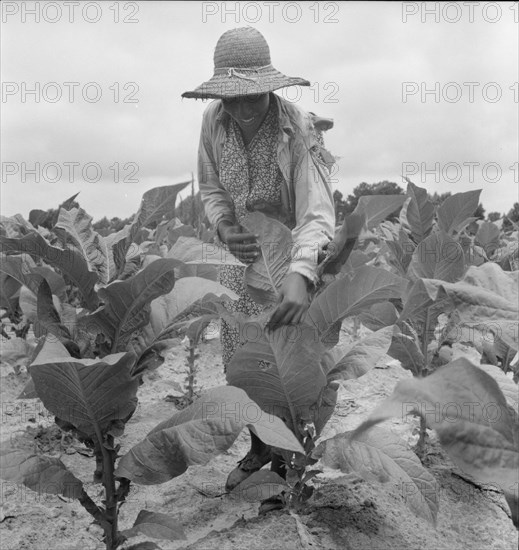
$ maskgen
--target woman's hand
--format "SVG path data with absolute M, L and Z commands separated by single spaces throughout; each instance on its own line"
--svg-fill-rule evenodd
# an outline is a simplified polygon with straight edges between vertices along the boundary
M 306 278 L 298 273 L 291 273 L 286 278 L 281 287 L 280 291 L 279 304 L 274 311 L 267 326 L 268 330 L 272 331 L 282 325 L 295 324 L 299 323 L 305 314 L 309 306 L 309 298 Z
M 244 263 L 252 263 L 258 256 L 260 252 L 260 248 L 257 241 L 258 236 L 252 233 L 247 233 L 242 226 L 223 221 L 218 226 L 218 234 L 221 241 L 227 245 L 231 253 Z

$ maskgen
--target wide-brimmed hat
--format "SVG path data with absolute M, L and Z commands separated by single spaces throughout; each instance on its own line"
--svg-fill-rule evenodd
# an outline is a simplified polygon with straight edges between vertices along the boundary
M 293 85 L 309 86 L 311 82 L 299 77 L 289 77 L 278 71 L 272 66 L 269 47 L 263 35 L 255 29 L 250 27 L 243 27 L 226 31 L 219 39 L 214 52 L 214 73 L 211 79 L 203 83 L 194 90 L 183 93 L 182 98 L 221 99 L 243 96 L 262 94 Z

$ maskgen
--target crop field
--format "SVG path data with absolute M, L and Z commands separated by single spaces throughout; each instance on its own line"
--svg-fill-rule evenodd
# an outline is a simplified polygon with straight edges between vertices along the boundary
M 306 316 L 297 326 L 267 327 L 269 311 L 274 306 L 291 261 L 291 231 L 257 211 L 249 214 L 243 225 L 258 236 L 262 254 L 243 271 L 250 296 L 267 307 L 264 314 L 248 318 L 226 307 L 238 296 L 217 282 L 219 265 L 241 263 L 215 243 L 210 230 L 183 224 L 175 215 L 176 198 L 189 182 L 147 190 L 132 221 L 119 230 L 102 236 L 74 196 L 60 204 L 49 228 L 38 223 L 38 214 L 0 218 L 1 391 L 2 413 L 0 546 L 2 550 L 241 549 L 516 549 L 519 524 L 519 252 L 517 224 L 508 220 L 484 221 L 475 219 L 480 190 L 454 194 L 434 205 L 424 189 L 408 180 L 406 194 L 362 196 L 318 261 L 319 281 Z M 249 429 L 281 455 L 286 467 L 286 479 L 264 467 L 227 494 L 225 478 L 248 449 Z M 221 318 L 239 330 L 241 345 L 224 374 L 218 328 Z M 259 502 L 278 494 L 284 508 L 258 516 Z

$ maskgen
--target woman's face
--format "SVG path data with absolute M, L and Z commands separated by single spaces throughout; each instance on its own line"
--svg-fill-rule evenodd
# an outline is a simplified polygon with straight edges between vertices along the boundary
M 238 124 L 243 131 L 254 133 L 260 126 L 269 108 L 269 93 L 258 95 L 227 99 L 222 100 L 223 108 Z

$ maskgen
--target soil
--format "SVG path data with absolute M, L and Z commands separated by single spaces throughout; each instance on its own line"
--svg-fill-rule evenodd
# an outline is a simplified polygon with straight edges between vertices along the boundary
M 440 508 L 436 527 L 412 513 L 396 483 L 367 482 L 355 476 L 326 470 L 316 478 L 314 494 L 301 512 L 275 511 L 258 517 L 258 504 L 235 500 L 225 493 L 224 486 L 227 475 L 248 449 L 248 433 L 245 429 L 231 448 L 204 467 L 192 467 L 183 475 L 165 484 L 146 487 L 133 485 L 128 501 L 121 509 L 120 524 L 122 529 L 130 527 L 141 509 L 164 513 L 176 518 L 184 525 L 187 541 L 153 541 L 164 550 L 254 550 L 339 550 L 412 549 L 435 550 L 517 550 L 518 537 L 503 497 L 495 491 L 480 488 L 463 479 L 431 438 L 426 464 L 439 483 Z M 78 503 L 52 495 L 40 495 L 13 483 L 2 482 L 0 525 L 0 549 L 5 550 L 89 550 L 104 549 L 100 530 Z M 49 414 L 38 400 L 16 400 L 27 380 L 27 374 L 1 365 L 2 439 L 36 436 L 41 450 L 58 457 L 86 484 L 87 491 L 95 500 L 101 497 L 101 486 L 92 482 L 94 462 L 83 445 L 69 437 L 62 437 Z M 186 351 L 181 343 L 171 351 L 164 365 L 147 375 L 139 391 L 139 405 L 120 440 L 123 452 L 142 439 L 150 429 L 176 411 L 175 403 L 166 397 L 177 392 L 184 380 Z M 357 426 L 382 399 L 391 393 L 397 380 L 411 375 L 387 357 L 362 378 L 343 383 L 335 412 L 321 437 L 326 438 Z M 197 384 L 203 389 L 225 384 L 218 339 L 201 345 L 199 350 Z M 411 447 L 416 441 L 416 421 L 387 422 L 384 427 L 401 436 Z M 473 349 L 457 346 L 454 356 L 465 355 L 479 363 L 479 355 Z M 131 540 L 131 544 L 150 539 L 140 537 Z

